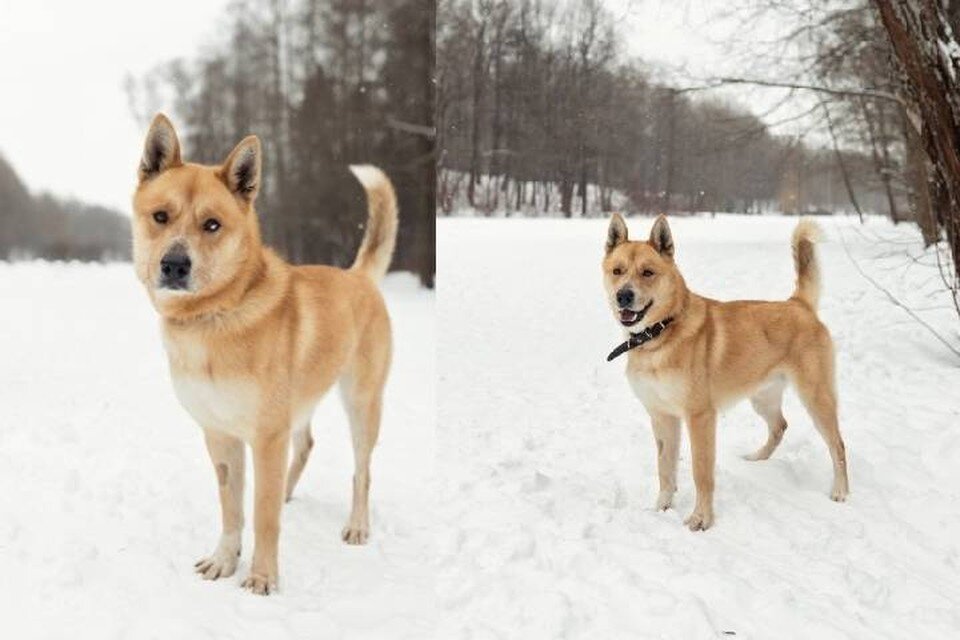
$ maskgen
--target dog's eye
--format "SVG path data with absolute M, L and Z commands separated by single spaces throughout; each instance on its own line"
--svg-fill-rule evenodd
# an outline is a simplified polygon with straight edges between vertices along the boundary
M 155 221 L 159 224 L 166 224 L 168 221 L 168 213 L 163 210 L 154 212 L 152 216 Z
M 648 269 L 644 269 L 642 272 L 642 276 L 646 278 L 648 278 L 654 276 L 655 274 L 652 270 Z
M 221 228 L 221 224 L 217 219 L 210 218 L 205 220 L 202 227 L 205 232 L 211 233 L 215 232 Z
M 614 275 L 618 276 L 623 274 L 623 269 L 620 267 L 615 267 L 612 272 Z

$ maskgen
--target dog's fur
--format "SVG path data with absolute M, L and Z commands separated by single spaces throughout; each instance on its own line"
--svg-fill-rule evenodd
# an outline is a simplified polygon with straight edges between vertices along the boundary
M 251 446 L 255 476 L 255 546 L 250 573 L 242 585 L 256 593 L 267 594 L 277 584 L 279 523 L 282 503 L 291 496 L 313 446 L 309 421 L 316 403 L 338 380 L 350 423 L 355 457 L 352 510 L 341 537 L 349 544 L 365 544 L 369 531 L 368 501 L 370 456 L 378 435 L 383 391 L 391 359 L 391 334 L 388 314 L 377 284 L 387 270 L 395 243 L 397 224 L 396 199 L 391 183 L 381 171 L 369 166 L 352 168 L 368 194 L 369 220 L 355 263 L 348 271 L 327 266 L 291 266 L 262 245 L 254 204 L 260 184 L 261 147 L 254 135 L 242 140 L 220 167 L 182 163 L 177 134 L 167 118 L 158 114 L 147 134 L 133 206 L 134 261 L 136 270 L 162 320 L 162 330 L 175 392 L 185 408 L 201 426 L 217 477 L 222 511 L 222 535 L 214 553 L 196 563 L 196 570 L 209 580 L 231 576 L 237 568 L 243 522 L 245 443 Z M 185 291 L 162 286 L 160 262 L 170 251 L 186 252 L 192 265 Z M 211 218 L 221 225 L 212 232 L 203 228 Z M 292 441 L 292 462 L 286 467 Z
M 786 301 L 715 301 L 690 292 L 675 263 L 673 238 L 665 216 L 657 217 L 647 241 L 630 241 L 624 219 L 616 213 L 610 222 L 602 267 L 608 300 L 618 322 L 628 334 L 668 317 L 675 319 L 659 337 L 629 352 L 626 373 L 632 387 L 650 415 L 657 448 L 660 488 L 656 508 L 669 509 L 675 492 L 681 420 L 686 421 L 691 445 L 696 504 L 685 524 L 692 530 L 706 530 L 714 521 L 713 502 L 716 418 L 719 409 L 746 396 L 770 429 L 766 443 L 747 459 L 766 460 L 781 441 L 787 425 L 780 408 L 785 385 L 792 384 L 830 450 L 834 474 L 831 499 L 843 502 L 848 493 L 845 447 L 838 428 L 833 345 L 828 331 L 815 314 L 821 285 L 814 245 L 818 230 L 812 222 L 800 221 L 793 234 L 792 245 L 797 277 L 794 294 Z

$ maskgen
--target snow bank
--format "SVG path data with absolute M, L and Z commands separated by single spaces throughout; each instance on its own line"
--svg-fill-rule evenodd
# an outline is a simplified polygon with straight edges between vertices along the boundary
M 747 462 L 739 457 L 765 441 L 766 427 L 745 402 L 721 416 L 718 435 L 716 525 L 706 533 L 692 534 L 681 525 L 694 500 L 687 440 L 682 444 L 675 509 L 661 514 L 653 509 L 657 493 L 655 449 L 648 418 L 623 377 L 624 361 L 608 364 L 603 358 L 622 338 L 604 302 L 600 266 L 606 221 L 439 219 L 438 224 L 439 415 L 438 472 L 441 483 L 438 583 L 441 637 L 620 638 L 935 638 L 956 637 L 960 626 L 960 362 L 860 276 L 846 254 L 841 238 L 862 267 L 958 344 L 958 322 L 915 229 L 874 220 L 862 228 L 850 219 L 821 219 L 829 240 L 820 247 L 826 285 L 820 311 L 837 342 L 842 431 L 847 445 L 852 493 L 845 505 L 827 499 L 832 471 L 827 450 L 795 396 L 788 392 L 784 411 L 790 426 L 781 446 L 768 462 Z M 788 238 L 796 219 L 722 216 L 672 220 L 679 264 L 694 291 L 723 299 L 788 297 L 794 284 Z M 650 219 L 629 219 L 632 236 L 647 237 Z

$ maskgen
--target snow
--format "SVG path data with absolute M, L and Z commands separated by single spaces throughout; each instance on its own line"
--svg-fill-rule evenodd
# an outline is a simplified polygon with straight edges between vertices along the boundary
M 252 596 L 238 587 L 248 569 L 252 550 L 252 469 L 248 469 L 243 557 L 236 576 L 210 583 L 193 574 L 192 563 L 212 550 L 218 539 L 220 519 L 215 475 L 198 428 L 177 403 L 169 380 L 156 317 L 129 265 L 0 264 L 0 488 L 0 600 L 6 638 L 213 638 L 286 637 L 423 638 L 435 627 L 433 581 L 435 416 L 435 298 L 406 273 L 387 276 L 385 291 L 395 330 L 395 361 L 388 387 L 380 444 L 374 454 L 371 496 L 372 536 L 365 548 L 342 544 L 339 532 L 349 513 L 352 457 L 346 420 L 335 391 L 325 400 L 314 418 L 315 449 L 293 500 L 284 509 L 280 548 L 281 592 L 266 598 Z
M 240 590 L 253 547 L 249 523 L 237 575 L 211 584 L 192 574 L 192 563 L 213 548 L 220 528 L 215 479 L 198 430 L 176 401 L 168 379 L 155 316 L 128 265 L 0 264 L 0 607 L 7 636 L 19 638 L 295 638 L 948 638 L 960 632 L 960 399 L 960 361 L 859 274 L 844 247 L 863 269 L 956 345 L 958 320 L 915 229 L 872 220 L 862 228 L 853 219 L 821 219 L 829 239 L 820 247 L 826 284 L 820 312 L 837 340 L 842 430 L 847 443 L 852 493 L 845 505 L 829 501 L 830 465 L 827 450 L 791 393 L 784 410 L 791 427 L 771 461 L 751 463 L 738 457 L 762 443 L 766 428 L 745 402 L 728 411 L 719 422 L 715 527 L 693 534 L 680 524 L 694 502 L 688 455 L 683 445 L 675 510 L 656 513 L 655 449 L 646 415 L 622 376 L 623 360 L 607 364 L 603 358 L 622 337 L 603 300 L 599 266 L 606 220 L 439 219 L 439 298 L 420 289 L 409 275 L 390 275 L 384 285 L 398 340 L 381 439 L 373 462 L 372 537 L 367 547 L 347 547 L 338 538 L 348 512 L 351 462 L 346 423 L 334 392 L 314 419 L 317 444 L 294 501 L 285 507 L 281 537 L 281 591 L 263 599 Z M 716 297 L 778 298 L 791 292 L 793 276 L 788 244 L 793 218 L 719 216 L 672 220 L 680 266 L 693 290 Z M 634 238 L 647 233 L 649 219 L 628 220 Z
M 739 457 L 763 443 L 767 429 L 745 401 L 724 414 L 719 422 L 715 526 L 705 533 L 691 533 L 681 525 L 694 500 L 687 440 L 682 444 L 675 509 L 660 514 L 653 509 L 657 493 L 655 447 L 647 416 L 623 378 L 624 360 L 606 364 L 604 357 L 623 338 L 604 301 L 600 267 L 606 220 L 438 219 L 439 360 L 438 473 L 440 484 L 437 589 L 440 612 L 438 638 L 947 638 L 960 634 L 960 375 L 960 361 L 857 272 L 844 246 L 865 272 L 913 307 L 956 346 L 958 321 L 928 252 L 921 250 L 917 229 L 874 219 L 861 228 L 854 219 L 820 219 L 828 238 L 819 248 L 826 283 L 820 314 L 836 338 L 842 434 L 846 440 L 852 492 L 846 504 L 830 502 L 831 465 L 826 448 L 792 391 L 787 394 L 784 412 L 791 427 L 769 462 L 748 462 Z M 692 290 L 717 298 L 786 298 L 794 287 L 789 241 L 795 218 L 719 216 L 672 220 L 679 264 Z M 628 219 L 633 237 L 647 237 L 650 219 Z

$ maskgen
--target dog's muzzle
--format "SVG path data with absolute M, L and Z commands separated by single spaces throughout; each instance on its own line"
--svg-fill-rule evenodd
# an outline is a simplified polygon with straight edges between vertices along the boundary
M 626 308 L 621 308 L 619 312 L 619 319 L 621 324 L 626 327 L 630 327 L 640 322 L 652 306 L 653 302 L 651 299 L 641 310 L 637 311 Z
M 181 245 L 174 245 L 162 258 L 160 262 L 160 277 L 159 288 L 179 290 L 188 290 L 192 263 L 186 249 Z

